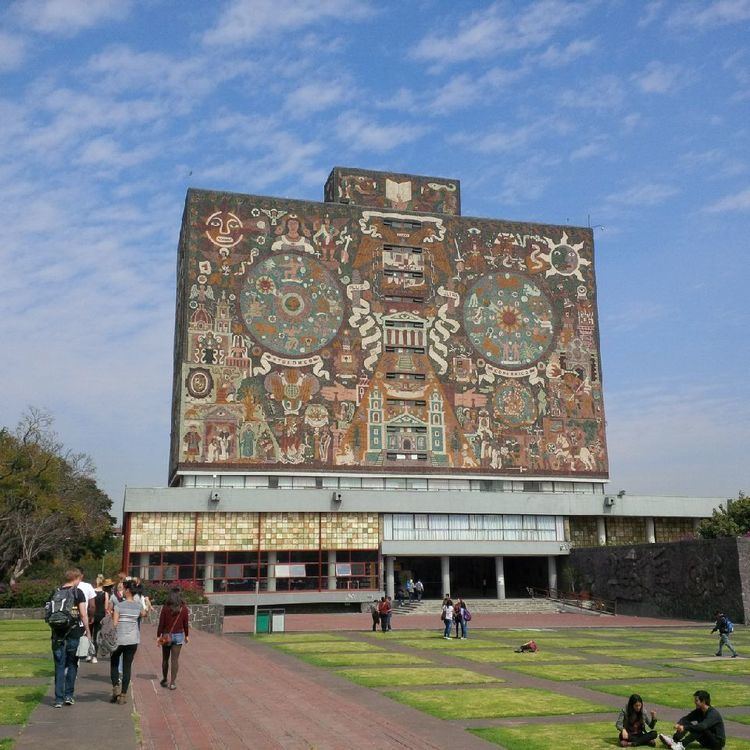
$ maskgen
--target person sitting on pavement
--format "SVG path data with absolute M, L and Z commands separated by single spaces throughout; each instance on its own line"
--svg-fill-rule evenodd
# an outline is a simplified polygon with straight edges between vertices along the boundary
M 693 694 L 695 709 L 675 723 L 675 732 L 672 737 L 664 734 L 659 734 L 659 738 L 664 745 L 674 750 L 683 750 L 693 743 L 697 743 L 700 747 L 719 750 L 726 745 L 726 735 L 723 720 L 718 710 L 711 706 L 711 698 L 709 692 L 702 690 L 698 690 Z
M 615 724 L 619 734 L 620 747 L 630 747 L 646 745 L 654 745 L 658 733 L 652 730 L 657 721 L 655 711 L 650 711 L 650 718 L 645 710 L 641 696 L 637 694 L 632 694 L 629 699 L 626 707 L 621 710 Z

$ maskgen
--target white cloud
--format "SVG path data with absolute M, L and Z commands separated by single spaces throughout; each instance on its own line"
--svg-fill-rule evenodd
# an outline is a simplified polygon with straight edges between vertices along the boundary
M 655 183 L 645 183 L 643 184 L 634 186 L 618 193 L 613 193 L 607 196 L 607 202 L 621 206 L 636 207 L 641 207 L 654 206 L 662 203 L 679 192 L 678 189 L 671 185 Z
M 642 28 L 649 26 L 660 16 L 665 5 L 664 0 L 653 0 L 645 4 L 642 14 L 638 21 L 638 26 Z
M 564 107 L 579 111 L 583 109 L 602 113 L 620 110 L 626 102 L 626 92 L 622 81 L 615 75 L 609 74 L 598 76 L 587 82 L 581 81 L 578 87 L 561 91 L 558 97 L 559 104 Z
M 694 0 L 690 2 L 683 0 L 670 15 L 667 21 L 668 26 L 676 29 L 685 30 L 703 31 L 728 24 L 737 24 L 750 20 L 750 0 L 714 0 L 707 2 L 700 0 Z
M 686 73 L 680 65 L 667 65 L 658 61 L 651 61 L 644 70 L 634 74 L 631 78 L 644 93 L 671 93 L 685 83 Z
M 241 45 L 271 36 L 277 37 L 286 33 L 310 26 L 340 22 L 353 22 L 362 20 L 371 16 L 373 11 L 369 3 L 363 0 L 353 3 L 343 0 L 232 0 L 226 9 L 221 12 L 218 23 L 203 35 L 204 45 Z
M 750 187 L 735 194 L 725 196 L 707 207 L 705 210 L 712 213 L 735 212 L 750 212 Z
M 18 68 L 24 60 L 26 49 L 26 41 L 20 37 L 16 36 L 0 31 L 0 73 Z
M 527 125 L 523 125 L 512 129 L 504 128 L 498 128 L 492 131 L 479 134 L 463 134 L 456 136 L 453 140 L 462 144 L 474 151 L 487 154 L 512 152 L 524 148 L 546 131 L 546 125 L 538 122 Z
M 576 161 L 603 156 L 612 157 L 612 150 L 606 139 L 602 137 L 597 137 L 573 150 L 570 154 L 570 161 Z
M 536 63 L 545 67 L 561 67 L 581 57 L 591 54 L 598 49 L 599 44 L 597 39 L 589 39 L 587 40 L 575 40 L 564 46 L 552 45 L 541 54 L 528 59 L 529 64 Z
M 12 8 L 12 12 L 23 26 L 37 32 L 68 37 L 73 36 L 83 30 L 89 29 L 107 21 L 120 20 L 127 16 L 132 6 L 131 0 L 18 0 Z
M 104 168 L 108 171 L 116 171 L 137 165 L 154 157 L 157 152 L 155 147 L 140 146 L 132 149 L 123 149 L 116 140 L 108 136 L 103 136 L 87 141 L 82 150 L 77 162 L 83 165 Z
M 413 56 L 417 59 L 433 62 L 440 65 L 498 56 L 508 52 L 537 47 L 547 42 L 562 28 L 572 25 L 585 15 L 588 9 L 586 4 L 561 0 L 538 0 L 524 6 L 513 15 L 514 5 L 497 1 L 487 8 L 475 11 L 458 23 L 457 27 L 443 33 L 428 34 L 416 46 Z M 450 24 L 455 24 L 452 18 Z
M 336 128 L 339 139 L 345 143 L 351 150 L 369 150 L 381 152 L 391 150 L 401 145 L 415 141 L 424 135 L 427 130 L 424 126 L 405 124 L 380 124 L 355 112 L 348 112 L 341 115 L 337 120 Z
M 319 112 L 339 105 L 348 98 L 356 98 L 356 93 L 351 86 L 346 86 L 343 82 L 335 81 L 312 81 L 296 88 L 287 95 L 283 109 L 296 119 L 303 119 L 313 113 Z

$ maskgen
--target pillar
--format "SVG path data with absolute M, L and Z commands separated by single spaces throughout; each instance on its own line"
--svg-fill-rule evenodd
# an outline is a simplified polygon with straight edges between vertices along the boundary
M 336 551 L 328 551 L 328 590 L 337 590 L 336 565 Z
M 605 519 L 602 517 L 597 517 L 597 534 L 598 544 L 601 546 L 605 546 L 607 541 L 606 532 L 606 528 Z
M 442 593 L 444 596 L 450 593 L 450 560 L 449 556 L 441 556 L 441 565 Z
M 389 596 L 393 599 L 395 595 L 394 566 L 394 556 L 386 556 L 386 581 L 385 590 L 386 596 Z
M 276 580 L 276 575 L 275 566 L 277 562 L 277 553 L 270 551 L 268 553 L 267 578 L 267 591 L 272 592 L 277 591 Z
M 149 560 L 150 556 L 147 552 L 145 553 L 140 553 L 139 558 L 139 577 L 143 580 L 150 580 L 149 571 Z
M 655 523 L 653 517 L 646 517 L 646 536 L 647 542 L 653 544 L 656 542 L 655 533 Z
M 553 555 L 549 555 L 547 559 L 548 561 L 548 587 L 553 596 L 556 595 L 558 586 L 557 577 L 557 557 Z
M 212 593 L 214 590 L 214 552 L 207 552 L 205 555 L 204 582 L 204 593 Z
M 497 598 L 503 600 L 506 598 L 504 571 L 504 560 L 503 556 L 496 556 L 495 560 L 496 580 Z

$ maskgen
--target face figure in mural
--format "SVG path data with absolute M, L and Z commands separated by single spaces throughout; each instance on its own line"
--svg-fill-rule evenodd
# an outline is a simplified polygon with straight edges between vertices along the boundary
M 206 222 L 206 235 L 210 241 L 222 251 L 228 253 L 229 249 L 237 245 L 243 238 L 243 225 L 241 220 L 235 214 L 224 211 L 218 211 L 209 216 Z

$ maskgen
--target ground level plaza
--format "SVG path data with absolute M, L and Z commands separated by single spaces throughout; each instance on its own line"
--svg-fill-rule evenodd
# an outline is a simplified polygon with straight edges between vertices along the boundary
M 213 486 L 193 486 L 126 490 L 124 519 L 125 563 L 129 571 L 151 581 L 197 581 L 213 602 L 240 606 L 254 603 L 257 587 L 263 604 L 363 602 L 382 592 L 394 595 L 409 578 L 423 580 L 426 597 L 436 598 L 448 591 L 474 597 L 512 598 L 525 595 L 527 587 L 557 588 L 564 560 L 573 546 L 664 542 L 693 537 L 699 519 L 708 517 L 722 499 L 617 495 L 605 495 L 601 486 L 589 483 L 575 491 L 524 491 L 522 482 L 513 490 L 447 485 L 421 489 L 326 488 L 313 486 L 279 487 L 278 478 L 268 477 L 265 486 L 242 487 L 219 476 Z

